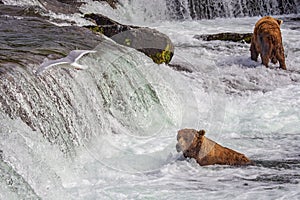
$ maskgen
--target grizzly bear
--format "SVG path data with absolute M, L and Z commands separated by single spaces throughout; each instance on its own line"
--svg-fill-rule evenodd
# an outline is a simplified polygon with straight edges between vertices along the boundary
M 183 152 L 184 157 L 188 158 L 192 158 L 196 159 L 197 163 L 202 166 L 207 165 L 212 165 L 216 164 L 223 165 L 244 165 L 251 164 L 251 161 L 244 155 L 228 148 L 224 147 L 209 139 L 205 137 L 205 131 L 203 130 L 198 131 L 193 129 L 184 129 L 178 131 L 177 138 L 178 143 L 176 144 L 176 148 L 178 152 Z
M 262 64 L 268 67 L 269 61 L 270 59 L 273 64 L 276 64 L 278 60 L 282 69 L 286 70 L 285 58 L 284 54 L 284 50 L 282 42 L 282 38 L 280 28 L 281 23 L 282 25 L 282 20 L 277 19 L 267 16 L 262 18 L 256 23 L 251 41 L 250 52 L 251 50 L 251 60 L 257 61 L 258 56 L 260 53 Z

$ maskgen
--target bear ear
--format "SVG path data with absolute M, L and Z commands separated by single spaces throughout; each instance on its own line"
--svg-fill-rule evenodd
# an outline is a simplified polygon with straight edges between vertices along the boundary
M 205 135 L 205 130 L 201 130 L 197 131 L 197 136 L 200 137 Z
M 282 21 L 284 20 L 276 19 L 278 24 L 280 25 L 284 22 Z

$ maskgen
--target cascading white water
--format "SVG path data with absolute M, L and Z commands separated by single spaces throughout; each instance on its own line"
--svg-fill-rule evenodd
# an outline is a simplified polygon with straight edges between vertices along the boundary
M 88 55 L 80 60 L 81 64 L 88 65 L 89 69 L 82 71 L 71 69 L 53 68 L 40 77 L 35 77 L 33 73 L 38 66 L 33 64 L 25 68 L 16 68 L 5 71 L 1 70 L 0 105 L 0 199 L 158 199 L 162 198 L 171 199 L 247 199 L 252 198 L 271 199 L 296 199 L 300 198 L 299 187 L 299 146 L 300 94 L 299 85 L 300 79 L 299 22 L 285 23 L 282 28 L 283 40 L 287 57 L 288 71 L 278 70 L 275 64 L 268 69 L 249 59 L 249 45 L 222 41 L 198 41 L 192 37 L 196 34 L 204 34 L 230 31 L 241 32 L 251 32 L 258 17 L 230 19 L 171 21 L 163 21 L 171 16 L 165 1 L 147 2 L 143 0 L 124 1 L 119 10 L 107 10 L 108 6 L 98 2 L 89 3 L 81 8 L 86 12 L 104 11 L 109 15 L 130 22 L 134 22 L 156 28 L 170 36 L 176 47 L 174 61 L 191 68 L 193 73 L 178 72 L 165 65 L 156 65 L 146 56 L 134 50 L 120 46 L 109 40 L 105 40 L 96 47 L 97 53 Z M 257 166 L 237 167 L 217 166 L 201 167 L 192 160 L 180 160 L 175 148 L 177 129 L 187 128 L 206 129 L 207 136 L 224 145 L 244 153 L 252 159 L 260 161 Z M 188 1 L 178 0 L 184 8 L 178 10 L 184 13 L 183 19 L 191 19 L 186 8 Z
M 282 1 L 278 0 L 269 0 L 265 1 L 257 0 L 250 1 L 242 0 L 237 1 L 235 0 L 169 0 L 155 0 L 150 2 L 141 0 L 121 0 L 120 2 L 127 12 L 131 10 L 131 18 L 133 22 L 140 21 L 150 21 L 170 19 L 211 19 L 219 17 L 238 17 L 253 16 L 274 15 L 295 13 L 299 12 L 299 8 L 297 9 L 298 0 L 286 0 Z
M 282 14 L 297 13 L 296 5 L 296 1 L 292 0 L 281 1 L 277 0 L 273 0 L 261 1 L 257 0 L 253 1 L 247 1 L 243 0 L 235 1 L 232 0 L 228 1 L 221 0 L 213 1 L 209 0 L 205 1 L 193 0 L 189 0 L 189 4 L 192 17 L 198 19 L 209 19 L 219 17 L 237 17 L 267 15 L 277 15 Z
M 198 0 L 155 0 L 151 1 L 141 0 L 119 0 L 120 4 L 117 11 L 113 9 L 107 4 L 103 2 L 93 1 L 86 1 L 88 4 L 83 5 L 81 9 L 82 12 L 92 12 L 96 13 L 99 12 L 112 18 L 122 22 L 141 24 L 144 22 L 151 22 L 163 20 L 168 20 L 205 19 L 211 19 L 220 17 L 224 18 L 253 16 L 274 15 L 298 13 L 300 12 L 300 3 L 296 0 L 269 0 L 265 1 L 257 0 L 250 1 L 242 0 Z M 25 1 L 5 0 L 3 2 L 10 5 L 29 6 L 38 6 L 45 7 L 37 0 Z
M 1 108 L 7 112 L 12 118 L 16 118 L 20 117 L 24 122 L 34 130 L 39 130 L 52 143 L 57 144 L 61 147 L 63 151 L 68 152 L 72 150 L 72 146 L 83 144 L 84 140 L 88 140 L 94 135 L 104 133 L 112 132 L 107 116 L 110 115 L 131 131 L 141 136 L 149 134 L 153 134 L 154 130 L 147 130 L 163 124 L 166 126 L 173 121 L 168 115 L 174 113 L 167 105 L 173 105 L 172 99 L 160 99 L 153 84 L 146 77 L 155 77 L 144 72 L 151 70 L 152 66 L 148 66 L 146 71 L 143 62 L 137 59 L 136 51 L 132 51 L 119 47 L 111 42 L 102 42 L 96 49 L 98 59 L 90 61 L 86 64 L 90 66 L 89 72 L 83 72 L 57 73 L 55 76 L 50 74 L 42 77 L 36 77 L 30 72 L 25 71 L 21 69 L 13 74 L 7 73 L 5 76 L 6 81 L 2 81 L 1 100 Z
M 79 61 L 90 68 L 85 71 L 78 71 L 56 68 L 47 72 L 40 77 L 35 77 L 31 67 L 27 69 L 17 68 L 11 72 L 7 71 L 2 78 L 0 94 L 1 124 L 5 124 L 0 130 L 1 168 L 1 173 L 7 174 L 10 169 L 13 184 L 1 183 L 0 192 L 12 196 L 15 190 L 17 198 L 35 198 L 42 197 L 52 199 L 58 199 L 63 196 L 67 197 L 69 193 L 66 189 L 81 185 L 81 179 L 86 175 L 80 175 L 78 180 L 68 174 L 76 172 L 67 159 L 80 159 L 81 153 L 86 157 L 93 156 L 93 160 L 88 159 L 89 165 L 94 165 L 103 169 L 110 168 L 128 173 L 133 173 L 157 170 L 165 164 L 170 156 L 170 149 L 174 149 L 174 135 L 180 127 L 196 127 L 200 121 L 205 122 L 209 118 L 216 120 L 217 116 L 204 114 L 198 117 L 199 112 L 207 113 L 209 105 L 215 100 L 206 94 L 202 94 L 208 101 L 197 101 L 194 95 L 194 90 L 189 85 L 181 85 L 185 78 L 175 71 L 165 66 L 158 66 L 140 52 L 120 46 L 109 40 L 105 40 L 94 49 L 98 52 Z M 202 124 L 209 130 L 210 123 Z M 77 165 L 81 168 L 83 161 L 78 161 Z M 159 146 L 153 147 L 156 141 L 160 141 Z M 47 190 L 56 191 L 48 194 Z
M 31 6 L 40 5 L 39 1 L 37 0 L 3 0 L 2 2 L 5 4 L 10 5 L 25 6 Z

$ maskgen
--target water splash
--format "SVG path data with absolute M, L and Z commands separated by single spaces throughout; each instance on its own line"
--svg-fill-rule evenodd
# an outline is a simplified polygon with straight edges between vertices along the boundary
M 31 6 L 40 5 L 40 4 L 38 0 L 2 0 L 3 3 L 7 5 L 11 5 L 24 6 Z
M 284 0 L 286 1 L 272 0 L 263 1 L 257 0 L 250 1 L 242 0 L 237 1 L 229 0 L 231 1 L 218 0 L 214 1 L 210 0 L 189 0 L 190 15 L 195 19 L 210 19 L 218 17 L 233 17 L 256 16 L 273 15 L 286 14 L 297 13 L 296 4 L 296 0 Z
M 155 84 L 148 79 L 147 74 L 150 70 L 145 70 L 144 55 L 142 60 L 137 59 L 138 55 L 135 51 L 124 48 L 106 41 L 101 43 L 96 49 L 97 53 L 88 56 L 81 61 L 90 68 L 85 71 L 68 70 L 59 68 L 53 69 L 38 77 L 34 76 L 30 68 L 24 69 L 18 67 L 14 70 L 6 71 L 1 75 L 2 79 L 0 86 L 0 108 L 9 116 L 14 119 L 19 118 L 33 130 L 37 130 L 41 132 L 47 140 L 51 143 L 59 145 L 63 152 L 72 152 L 73 147 L 81 144 L 85 141 L 90 139 L 94 135 L 111 132 L 110 121 L 106 118 L 110 115 L 133 132 L 138 132 L 137 135 L 141 135 L 153 134 L 153 127 L 159 130 L 161 127 L 171 122 L 167 113 L 172 113 L 166 104 L 163 105 L 156 91 Z M 147 68 L 154 65 L 149 59 Z M 173 100 L 168 99 L 169 103 Z
M 297 10 L 297 4 L 300 3 L 296 0 L 266 0 L 268 1 L 254 0 L 250 1 L 244 0 L 196 0 L 156 0 L 150 3 L 148 1 L 132 0 L 121 0 L 122 6 L 126 8 L 134 22 L 138 19 L 145 21 L 152 21 L 170 19 L 211 19 L 220 17 L 224 18 L 237 17 L 253 16 L 276 15 L 298 13 L 299 11 L 299 4 Z

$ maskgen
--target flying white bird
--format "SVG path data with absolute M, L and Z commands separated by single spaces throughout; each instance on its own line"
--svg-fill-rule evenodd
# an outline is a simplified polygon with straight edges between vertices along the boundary
M 72 50 L 67 56 L 59 59 L 54 60 L 50 60 L 46 58 L 45 58 L 43 62 L 34 74 L 39 75 L 42 73 L 46 70 L 54 66 L 59 65 L 68 64 L 75 68 L 76 69 L 87 69 L 87 67 L 79 64 L 77 62 L 80 58 L 86 54 L 90 53 L 94 53 L 97 51 L 89 50 Z

